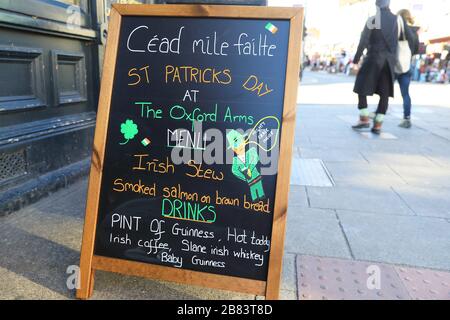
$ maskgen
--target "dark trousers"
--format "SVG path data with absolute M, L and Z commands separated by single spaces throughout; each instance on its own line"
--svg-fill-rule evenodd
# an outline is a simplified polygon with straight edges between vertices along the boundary
M 380 98 L 377 110 L 376 109 L 376 114 L 381 114 L 385 115 L 388 109 L 391 86 L 392 82 L 391 78 L 391 74 L 388 65 L 386 64 L 382 71 L 378 80 L 377 89 L 376 91 Z M 358 109 L 363 109 L 368 108 L 367 97 L 363 95 L 359 95 Z
M 405 119 L 410 119 L 411 115 L 411 105 L 412 107 L 411 98 L 409 93 L 409 89 L 411 81 L 411 71 L 408 72 L 403 74 L 397 75 L 397 79 L 399 83 L 401 92 L 403 98 L 404 118 Z

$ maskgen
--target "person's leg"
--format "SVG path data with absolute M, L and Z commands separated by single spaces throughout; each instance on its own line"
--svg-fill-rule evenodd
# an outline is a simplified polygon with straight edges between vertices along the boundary
M 380 134 L 384 120 L 385 115 L 387 111 L 388 106 L 389 96 L 387 95 L 381 95 L 380 98 L 379 104 L 374 119 L 374 123 L 372 129 L 371 128 L 372 133 L 376 134 Z
M 372 128 L 372 132 L 378 134 L 381 132 L 382 123 L 383 123 L 385 115 L 388 109 L 390 92 L 391 88 L 391 75 L 388 64 L 386 64 L 381 73 L 378 84 L 378 89 L 377 91 L 380 97 L 380 98 L 374 121 L 374 127 Z
M 389 101 L 389 94 L 384 92 L 380 95 L 380 98 L 378 106 L 376 111 L 376 115 L 385 115 L 387 112 Z
M 396 78 L 399 84 L 399 85 L 403 100 L 403 109 L 404 119 L 406 119 L 407 110 L 406 109 L 405 92 L 404 88 L 405 84 L 405 74 L 399 74 L 401 75 L 396 75 Z
M 369 128 L 370 126 L 369 112 L 368 109 L 367 96 L 362 95 L 358 95 L 358 102 L 359 118 L 359 122 L 355 125 L 351 127 L 354 129 L 360 129 Z
M 400 125 L 399 126 L 403 128 L 410 128 L 411 126 L 411 105 L 412 107 L 411 98 L 409 93 L 409 89 L 411 81 L 411 73 L 409 72 L 399 76 L 399 81 L 401 92 L 403 99 L 404 115 L 404 119 Z
M 372 132 L 376 134 L 380 134 L 385 115 L 388 109 L 389 95 L 384 93 L 380 96 L 380 98 L 378 106 L 374 120 L 374 124 L 372 130 Z
M 358 95 L 358 109 L 360 110 L 367 109 L 368 107 L 367 96 L 362 95 Z
M 408 71 L 408 73 L 404 74 L 399 77 L 399 81 L 401 92 L 403 98 L 404 104 L 404 119 L 410 119 L 411 115 L 411 106 L 412 106 L 410 94 L 409 93 L 409 89 L 411 81 L 411 75 Z

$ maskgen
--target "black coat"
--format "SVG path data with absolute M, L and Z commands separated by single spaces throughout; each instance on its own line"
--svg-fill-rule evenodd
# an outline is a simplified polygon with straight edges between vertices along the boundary
M 359 71 L 355 83 L 354 92 L 360 95 L 369 96 L 377 93 L 378 81 L 382 72 L 387 63 L 391 78 L 390 89 L 389 96 L 394 97 L 394 83 L 395 77 L 394 70 L 397 59 L 398 37 L 398 24 L 397 16 L 393 14 L 388 8 L 380 10 L 381 20 L 381 28 L 370 28 L 366 25 L 362 33 L 357 52 L 354 59 L 354 63 L 358 63 L 363 55 L 365 49 L 367 49 L 367 54 Z

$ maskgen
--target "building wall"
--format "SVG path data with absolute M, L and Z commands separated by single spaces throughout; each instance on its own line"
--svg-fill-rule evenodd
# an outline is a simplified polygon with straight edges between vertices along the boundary
M 31 7 L 29 0 L 0 1 L 0 202 L 0 214 L 11 212 L 73 181 L 78 177 L 88 172 L 88 160 L 91 150 L 100 77 L 99 70 L 99 47 L 102 46 L 98 30 L 99 22 L 97 18 L 98 10 L 95 1 L 79 0 L 36 0 Z

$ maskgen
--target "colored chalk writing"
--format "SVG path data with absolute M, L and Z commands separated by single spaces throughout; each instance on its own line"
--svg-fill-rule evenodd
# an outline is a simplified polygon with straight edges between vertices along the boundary
M 270 253 L 280 141 L 282 126 L 289 31 L 289 21 L 279 20 L 272 22 L 262 19 L 240 19 L 238 23 L 229 19 L 209 18 L 202 19 L 124 16 L 121 23 L 109 120 L 107 124 L 107 139 L 101 185 L 94 255 L 160 265 L 176 269 L 184 269 L 258 280 L 266 280 Z

